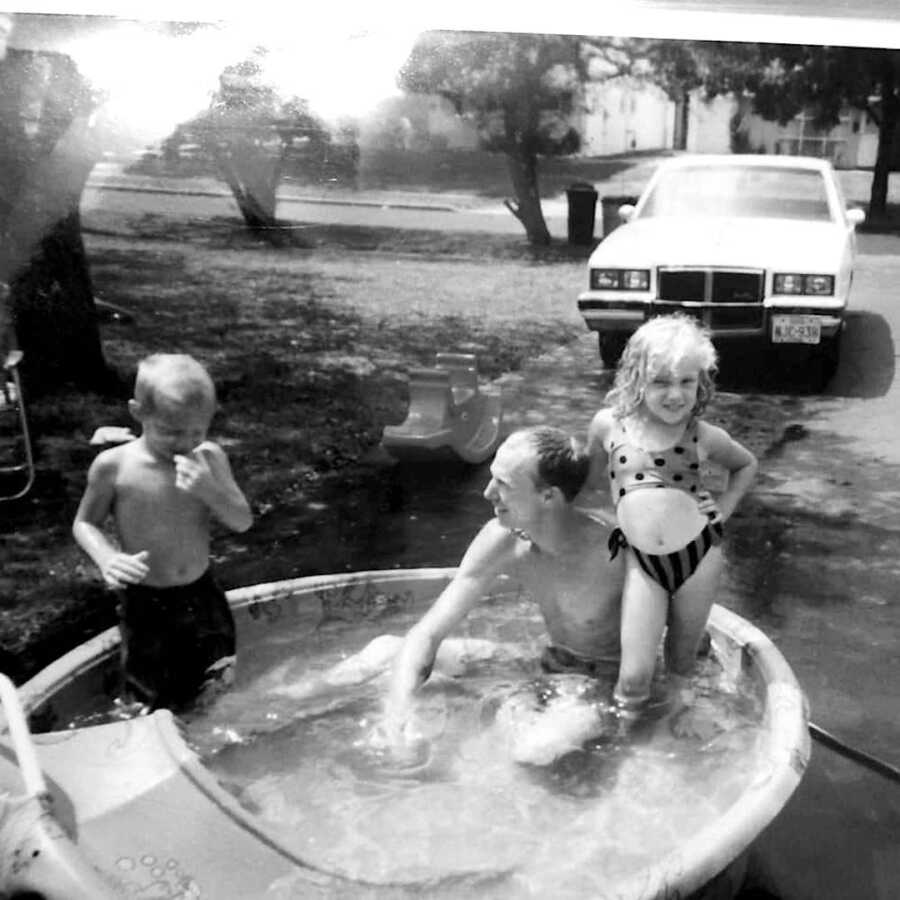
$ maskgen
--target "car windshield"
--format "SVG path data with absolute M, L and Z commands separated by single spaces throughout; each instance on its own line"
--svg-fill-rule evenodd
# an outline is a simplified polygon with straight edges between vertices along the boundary
M 677 167 L 662 173 L 640 210 L 639 217 L 690 216 L 767 217 L 827 221 L 831 219 L 824 177 L 820 171 L 800 168 L 769 168 L 753 166 L 701 165 Z

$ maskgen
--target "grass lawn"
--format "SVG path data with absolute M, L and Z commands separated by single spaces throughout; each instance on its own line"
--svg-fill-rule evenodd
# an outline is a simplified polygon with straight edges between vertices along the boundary
M 316 249 L 264 247 L 249 238 L 239 220 L 178 221 L 149 217 L 127 223 L 128 236 L 85 234 L 97 296 L 134 312 L 132 322 L 106 321 L 101 328 L 108 362 L 130 377 L 140 357 L 159 350 L 190 352 L 207 364 L 219 388 L 221 408 L 210 435 L 224 444 L 257 516 L 254 527 L 244 535 L 217 534 L 214 547 L 216 567 L 226 587 L 330 570 L 339 558 L 322 552 L 322 533 L 343 533 L 335 519 L 377 516 L 377 509 L 366 509 L 370 452 L 378 446 L 384 424 L 401 422 L 407 413 L 407 369 L 432 364 L 436 350 L 476 350 L 482 374 L 491 378 L 519 368 L 526 361 L 585 332 L 572 295 L 582 278 L 587 250 L 559 246 L 534 254 L 521 238 L 322 226 L 304 230 Z M 114 597 L 102 587 L 93 565 L 74 544 L 69 528 L 95 451 L 88 441 L 98 425 L 130 425 L 123 400 L 71 393 L 35 401 L 30 410 L 40 469 L 35 489 L 24 500 L 5 504 L 0 532 L 0 667 L 20 682 L 64 651 L 114 622 Z

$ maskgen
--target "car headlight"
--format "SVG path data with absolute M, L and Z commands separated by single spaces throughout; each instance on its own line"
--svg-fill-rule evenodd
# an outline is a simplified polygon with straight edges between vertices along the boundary
M 816 274 L 779 273 L 774 275 L 773 290 L 774 294 L 827 296 L 834 294 L 834 275 Z
M 650 271 L 645 269 L 590 269 L 590 289 L 606 290 L 645 291 L 649 289 L 650 279 Z

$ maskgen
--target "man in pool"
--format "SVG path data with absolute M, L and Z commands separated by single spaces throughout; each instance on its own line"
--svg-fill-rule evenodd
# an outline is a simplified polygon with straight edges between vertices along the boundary
M 625 575 L 621 555 L 611 562 L 608 543 L 613 521 L 604 521 L 599 511 L 582 509 L 573 502 L 586 483 L 590 462 L 582 446 L 558 427 L 538 426 L 513 432 L 497 450 L 484 496 L 494 507 L 495 516 L 482 527 L 466 551 L 454 577 L 423 617 L 405 636 L 380 635 L 364 648 L 325 673 L 278 683 L 271 692 L 300 702 L 373 679 L 391 670 L 380 731 L 382 740 L 401 755 L 419 741 L 415 694 L 432 673 L 459 676 L 471 662 L 509 657 L 511 647 L 483 639 L 448 637 L 503 573 L 513 576 L 538 604 L 550 639 L 540 661 L 545 673 L 582 675 L 558 695 L 538 698 L 534 690 L 518 691 L 497 714 L 514 736 L 513 756 L 523 762 L 549 762 L 603 730 L 601 711 L 618 673 L 619 656 L 620 599 Z M 586 684 L 592 702 L 584 700 Z
M 513 432 L 499 448 L 490 469 L 491 477 L 483 495 L 494 506 L 494 517 L 483 526 L 466 551 L 454 577 L 423 617 L 411 628 L 395 651 L 385 705 L 384 728 L 390 742 L 400 745 L 416 731 L 411 725 L 414 695 L 430 675 L 442 643 L 489 590 L 500 573 L 514 574 L 539 606 L 550 638 L 540 663 L 546 673 L 576 673 L 614 682 L 619 664 L 620 600 L 625 572 L 619 559 L 609 560 L 608 539 L 612 526 L 595 513 L 573 503 L 586 482 L 590 461 L 581 445 L 561 429 L 540 426 Z M 547 762 L 586 739 L 602 727 L 598 714 L 589 704 L 564 702 L 554 709 L 534 709 L 533 723 L 541 726 L 521 728 L 514 755 L 522 761 Z

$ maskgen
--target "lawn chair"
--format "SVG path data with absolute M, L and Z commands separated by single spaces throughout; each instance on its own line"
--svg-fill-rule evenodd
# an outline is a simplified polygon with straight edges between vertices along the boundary
M 19 368 L 23 355 L 19 349 L 11 349 L 5 355 L 0 373 L 0 501 L 14 500 L 23 497 L 31 488 L 35 479 L 35 469 L 32 444 Z

